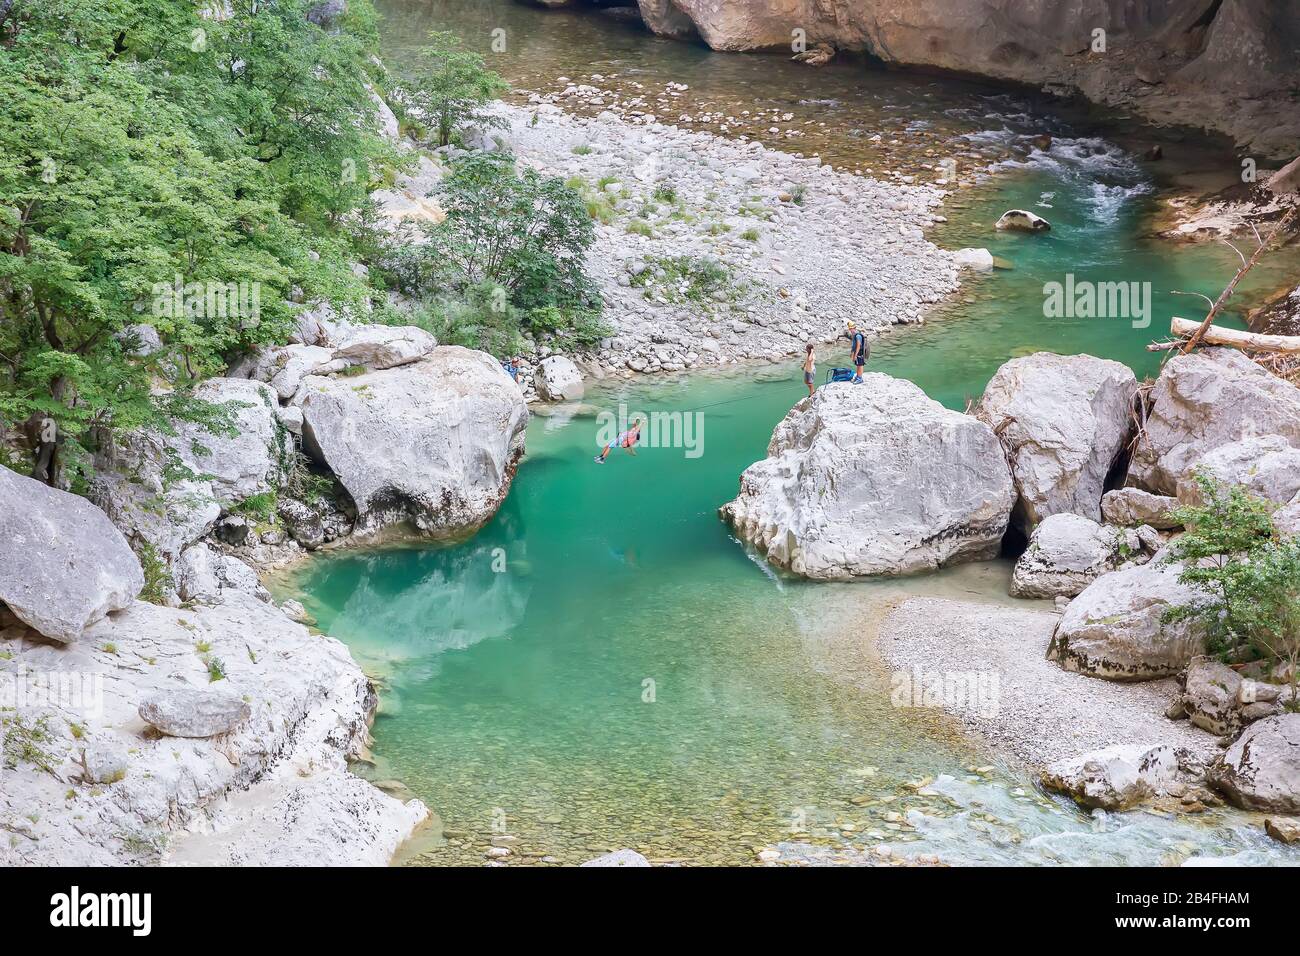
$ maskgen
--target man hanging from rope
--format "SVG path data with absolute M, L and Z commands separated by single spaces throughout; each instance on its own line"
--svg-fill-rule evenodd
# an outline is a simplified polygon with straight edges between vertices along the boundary
M 622 447 L 630 454 L 635 456 L 634 447 L 640 439 L 641 419 L 636 419 L 628 430 L 621 433 L 611 442 L 605 445 L 600 455 L 593 458 L 596 463 L 604 464 L 610 452 L 613 447 Z

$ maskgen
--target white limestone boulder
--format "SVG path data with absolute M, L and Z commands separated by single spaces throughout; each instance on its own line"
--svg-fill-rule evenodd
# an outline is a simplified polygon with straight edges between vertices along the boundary
M 1046 787 L 1067 794 L 1084 807 L 1115 811 L 1129 809 L 1145 800 L 1161 795 L 1178 780 L 1179 758 L 1176 748 L 1166 745 L 1128 744 L 1112 746 L 1052 763 L 1042 772 L 1041 779 Z
M 1300 446 L 1294 446 L 1280 435 L 1264 435 L 1250 437 L 1215 448 L 1196 463 L 1192 472 L 1200 473 L 1225 486 L 1242 486 L 1251 495 L 1278 504 L 1287 504 L 1300 494 Z M 1193 473 L 1181 477 L 1177 483 L 1177 497 L 1182 504 L 1200 504 L 1203 496 Z
M 507 493 L 523 449 L 528 412 L 520 389 L 490 355 L 454 346 L 436 348 L 421 361 L 356 376 L 328 377 L 316 376 L 305 379 L 297 400 L 304 415 L 303 449 L 332 471 L 356 505 L 359 531 L 366 532 L 405 522 L 426 535 L 447 536 L 475 530 L 493 515 Z
M 1035 598 L 1074 597 L 1103 574 L 1114 569 L 1121 561 L 1121 537 L 1117 529 L 1105 527 L 1090 519 L 1067 513 L 1058 513 L 1048 517 L 1034 530 L 1027 548 L 1016 562 L 1009 592 L 1016 597 Z
M 580 401 L 585 396 L 585 387 L 581 373 L 573 361 L 563 356 L 553 355 L 542 360 L 537 369 L 535 384 L 539 395 L 547 402 Z
M 1037 523 L 1052 514 L 1067 512 L 1100 521 L 1100 505 L 1108 475 L 1127 445 L 1132 427 L 1132 407 L 1138 384 L 1132 371 L 1120 363 L 1084 355 L 1066 356 L 1041 352 L 1008 361 L 994 374 L 975 410 L 975 416 L 996 430 L 1005 449 L 1017 487 L 1016 522 L 1027 535 Z
M 122 534 L 101 510 L 82 498 L 0 467 L 0 599 L 18 618 L 44 636 L 65 643 L 76 640 L 86 628 L 109 613 L 129 606 L 145 584 L 141 565 Z
M 1300 389 L 1271 373 L 1233 349 L 1202 349 L 1187 355 L 1174 356 L 1166 365 L 1151 393 L 1151 407 L 1128 472 L 1128 483 L 1162 495 L 1176 495 L 1178 486 L 1207 455 L 1222 446 L 1261 435 L 1278 435 L 1293 447 L 1300 447 Z
M 1181 504 L 1176 497 L 1151 494 L 1141 489 L 1129 487 L 1106 492 L 1102 497 L 1101 508 L 1105 523 L 1126 527 L 1132 527 L 1146 525 L 1158 530 L 1170 530 L 1180 526 L 1169 514 Z
M 1209 775 L 1211 782 L 1237 806 L 1247 809 L 1293 814 L 1300 813 L 1300 713 L 1287 713 L 1257 721 L 1247 728 L 1211 767 Z
M 1116 681 L 1139 681 L 1171 676 L 1180 672 L 1193 658 L 1205 652 L 1205 625 L 1195 619 L 1166 623 L 1165 616 L 1170 609 L 1202 602 L 1202 593 L 1178 581 L 1180 565 L 1166 563 L 1159 555 L 1149 563 L 1123 568 L 1101 575 L 1070 602 L 1056 628 L 1048 655 L 1065 669 Z
M 428 355 L 437 345 L 435 338 L 429 333 L 420 328 L 408 326 L 362 325 L 353 327 L 333 350 L 333 359 L 364 366 L 372 370 L 383 370 L 413 363 Z
M 774 431 L 767 457 L 744 471 L 738 497 L 720 510 L 741 539 L 761 549 L 772 564 L 809 578 L 842 580 L 861 576 L 908 574 L 962 561 L 987 559 L 998 554 L 1014 500 L 1014 487 L 1001 448 L 991 429 L 977 419 L 942 407 L 912 383 L 873 372 L 859 385 L 832 383 L 796 405 Z

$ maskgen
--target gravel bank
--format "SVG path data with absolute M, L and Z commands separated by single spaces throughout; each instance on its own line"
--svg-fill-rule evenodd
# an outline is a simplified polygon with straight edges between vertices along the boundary
M 1170 721 L 1162 716 L 1177 690 L 1173 680 L 1123 685 L 1063 671 L 1044 657 L 1059 615 L 1047 611 L 1025 610 L 931 598 L 915 598 L 902 603 L 880 626 L 877 645 L 882 658 L 899 672 L 914 674 L 919 667 L 923 686 L 939 675 L 983 673 L 986 688 L 996 688 L 996 694 L 982 697 L 996 706 L 971 706 L 952 695 L 942 705 L 968 729 L 989 741 L 991 745 L 1037 769 L 1055 760 L 1115 744 L 1155 741 L 1185 747 L 1206 757 L 1218 753 L 1215 737 L 1183 721 Z
M 523 164 L 566 179 L 586 195 L 597 219 L 597 240 L 589 255 L 589 269 L 601 286 L 615 333 L 592 358 L 603 369 L 641 372 L 674 371 L 759 359 L 773 360 L 802 351 L 806 342 L 830 342 L 843 335 L 845 321 L 852 318 L 869 330 L 922 321 L 928 308 L 959 287 L 955 257 L 925 239 L 924 229 L 943 218 L 933 212 L 946 193 L 938 186 L 891 184 L 835 171 L 813 159 L 657 123 L 632 124 L 607 111 L 594 119 L 569 115 L 549 104 L 518 107 L 502 104 L 496 108 L 507 126 L 500 133 Z

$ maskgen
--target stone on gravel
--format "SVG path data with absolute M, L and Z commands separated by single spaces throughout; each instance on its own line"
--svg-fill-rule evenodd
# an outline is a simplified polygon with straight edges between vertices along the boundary
M 44 636 L 65 643 L 76 640 L 86 627 L 109 613 L 129 606 L 145 584 L 141 564 L 121 533 L 101 510 L 82 498 L 0 467 L 0 599 L 17 617 Z
M 1066 356 L 1041 352 L 1009 360 L 994 374 L 973 414 L 996 430 L 1005 449 L 1018 492 L 1015 521 L 1027 535 L 1046 516 L 1067 511 L 1098 521 L 1107 476 L 1129 442 L 1136 383 L 1135 373 L 1120 363 L 1084 355 Z
M 251 715 L 251 709 L 243 700 L 221 692 L 189 688 L 179 688 L 152 694 L 139 703 L 139 716 L 166 736 L 189 738 L 205 738 L 228 733 Z
M 860 576 L 909 574 L 959 562 L 997 556 L 1014 500 L 1012 480 L 993 430 L 974 418 L 942 407 L 912 383 L 873 372 L 859 385 L 833 383 L 798 403 L 775 429 L 766 458 L 744 471 L 739 496 L 720 510 L 742 539 L 764 551 L 769 562 L 808 578 L 845 580 Z
M 1195 656 L 1204 653 L 1205 627 L 1196 618 L 1166 623 L 1163 618 L 1169 609 L 1199 602 L 1204 596 L 1198 591 L 1177 581 L 1181 568 L 1158 557 L 1147 564 L 1122 568 L 1102 575 L 1075 597 L 1063 614 L 1052 641 L 1050 657 L 1066 669 L 1111 680 L 1138 681 L 1177 675 Z
M 1294 447 L 1300 447 L 1300 390 L 1233 349 L 1213 348 L 1173 357 L 1165 366 L 1151 393 L 1151 407 L 1128 471 L 1128 483 L 1162 495 L 1176 495 L 1179 481 L 1189 476 L 1195 466 L 1217 448 L 1258 435 L 1279 435 Z
M 1091 519 L 1074 514 L 1058 513 L 1048 517 L 1034 530 L 1027 548 L 1017 561 L 1013 572 L 1010 592 L 1013 596 L 1025 598 L 1050 598 L 1077 595 L 1102 574 L 1114 569 L 1121 561 L 1120 549 L 1121 539 L 1116 529 L 1104 527 Z

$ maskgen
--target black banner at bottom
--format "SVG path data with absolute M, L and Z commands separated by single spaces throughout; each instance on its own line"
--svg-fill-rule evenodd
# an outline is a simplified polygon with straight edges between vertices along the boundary
M 540 939 L 573 933 L 575 940 L 593 932 L 650 932 L 665 920 L 752 934 L 751 940 L 828 929 L 902 933 L 927 942 L 1000 938 L 1042 930 L 1055 940 L 1194 932 L 1208 939 L 1228 939 L 1243 932 L 1293 938 L 1295 885 L 1286 871 L 1267 869 L 1126 870 L 1122 869 L 644 869 L 619 875 L 600 870 L 421 869 L 345 870 L 225 870 L 179 868 L 139 870 L 9 869 L 0 876 L 7 937 L 92 935 L 131 945 L 157 941 L 256 940 L 258 947 L 283 942 L 375 945 L 381 939 L 415 938 L 441 923 L 477 928 L 486 944 L 500 933 Z

